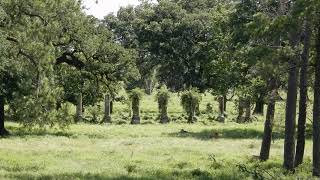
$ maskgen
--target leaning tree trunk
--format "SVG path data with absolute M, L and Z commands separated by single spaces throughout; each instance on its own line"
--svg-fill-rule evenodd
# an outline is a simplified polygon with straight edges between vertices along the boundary
M 254 110 L 254 114 L 258 114 L 263 115 L 264 113 L 264 96 L 261 94 L 260 94 L 256 102 L 256 105 Z
M 106 94 L 108 95 L 105 95 L 105 106 L 104 115 L 104 119 L 106 123 L 111 123 L 111 104 L 110 95 Z
M 264 132 L 262 144 L 260 152 L 260 159 L 261 161 L 265 161 L 269 159 L 270 148 L 271 146 L 272 134 L 275 111 L 275 93 L 274 91 L 270 93 L 270 97 L 267 109 L 266 119 L 264 127 Z
M 5 119 L 4 114 L 4 109 L 5 101 L 4 96 L 0 96 L 0 136 L 8 135 L 9 134 L 7 130 L 5 129 L 4 122 Z
M 314 97 L 313 118 L 313 175 L 319 177 L 320 177 L 320 27 L 318 27 L 318 32 L 316 46 L 317 57 L 316 58 L 315 82 L 314 85 Z
M 306 127 L 307 105 L 307 97 L 308 75 L 308 67 L 309 55 L 310 33 L 310 27 L 306 19 L 305 21 L 304 28 L 304 35 L 303 33 L 304 39 L 303 38 L 304 49 L 301 57 L 302 61 L 300 73 L 300 91 L 299 112 L 298 122 L 297 141 L 296 150 L 295 163 L 295 167 L 296 167 L 301 164 L 302 164 L 304 155 L 305 145 L 305 131 Z
M 82 120 L 83 114 L 83 102 L 82 93 L 80 93 L 77 98 L 78 98 L 77 101 L 76 116 L 76 122 L 78 122 Z
M 285 130 L 284 152 L 284 167 L 288 170 L 292 170 L 294 169 L 295 147 L 295 133 L 296 109 L 297 101 L 298 73 L 298 68 L 297 57 L 295 56 L 290 58 L 289 63 L 288 85 L 287 99 L 286 104 L 286 109 Z M 296 40 L 292 40 L 294 41 L 290 43 L 292 48 L 296 48 L 296 44 L 297 44 Z

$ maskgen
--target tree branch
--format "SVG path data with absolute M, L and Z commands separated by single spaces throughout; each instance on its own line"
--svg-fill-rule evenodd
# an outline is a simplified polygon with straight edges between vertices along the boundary
M 18 55 L 21 55 L 25 57 L 30 60 L 33 65 L 36 66 L 37 66 L 37 64 L 33 57 L 25 52 L 21 49 L 19 49 Z
M 72 66 L 76 67 L 76 68 L 81 70 L 85 65 L 82 61 L 80 61 L 76 56 L 75 57 L 73 53 L 66 52 L 61 55 L 63 56 L 58 57 L 56 60 L 56 65 L 58 65 L 64 63 L 65 63 Z
M 26 10 L 22 10 L 21 12 L 26 15 L 30 17 L 34 17 L 38 18 L 43 22 L 44 26 L 47 26 L 48 24 L 47 20 L 45 20 L 45 18 L 38 14 L 33 13 L 25 11 Z

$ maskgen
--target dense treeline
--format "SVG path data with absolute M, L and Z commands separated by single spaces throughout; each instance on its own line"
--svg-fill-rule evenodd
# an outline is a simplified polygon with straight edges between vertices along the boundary
M 81 1 L 71 0 L 60 1 L 44 0 L 1 0 L 0 5 L 0 80 L 0 136 L 9 134 L 4 125 L 5 117 L 18 121 L 28 128 L 43 127 L 64 127 L 73 122 L 81 121 L 85 107 L 96 105 L 100 101 L 105 101 L 105 122 L 111 122 L 112 102 L 118 99 L 117 94 L 122 88 L 129 91 L 130 106 L 132 110 L 132 124 L 140 124 L 140 100 L 143 92 L 138 88 L 144 88 L 149 95 L 155 87 L 159 87 L 157 98 L 160 113 L 159 118 L 161 123 L 167 123 L 170 119 L 167 108 L 170 97 L 169 90 L 175 92 L 183 92 L 181 96 L 181 105 L 187 113 L 189 124 L 196 121 L 202 92 L 209 92 L 216 96 L 219 103 L 219 122 L 225 122 L 226 102 L 232 100 L 236 95 L 239 113 L 236 122 L 242 123 L 251 121 L 251 108 L 254 104 L 254 114 L 264 114 L 264 105 L 267 104 L 267 110 L 260 158 L 263 162 L 269 158 L 276 104 L 282 98 L 279 94 L 283 91 L 287 92 L 286 103 L 284 158 L 284 168 L 292 170 L 303 162 L 307 113 L 308 89 L 312 89 L 314 93 L 313 110 L 313 174 L 320 177 L 320 21 L 319 16 L 320 2 L 313 0 L 308 1 L 300 0 L 289 1 L 285 0 L 243 0 L 239 1 L 199 0 L 160 0 L 156 3 L 149 1 L 143 1 L 136 7 L 122 7 L 116 15 L 110 14 L 101 21 L 84 13 Z M 68 110 L 70 103 L 77 106 L 75 118 Z M 296 129 L 296 113 L 297 106 L 299 110 L 298 125 Z

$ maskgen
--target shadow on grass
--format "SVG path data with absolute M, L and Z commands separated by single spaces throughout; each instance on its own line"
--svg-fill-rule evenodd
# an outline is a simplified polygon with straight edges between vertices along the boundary
M 170 135 L 168 136 L 175 137 L 187 138 L 189 137 L 201 140 L 207 140 L 223 138 L 228 139 L 261 139 L 263 136 L 263 131 L 258 130 L 254 129 L 236 128 L 231 129 L 229 128 L 225 128 L 223 129 L 208 129 L 198 132 L 188 132 L 190 131 L 185 132 L 181 132 L 181 131 L 167 134 Z M 280 139 L 284 138 L 284 132 L 274 132 L 273 134 L 273 138 L 276 139 Z
M 127 175 L 111 176 L 106 173 L 78 173 L 80 172 L 72 173 L 55 174 L 47 175 L 38 175 L 26 173 L 16 174 L 11 174 L 4 177 L 22 180 L 38 179 L 49 180 L 57 180 L 55 179 L 64 180 L 76 179 L 83 180 L 156 180 L 160 179 L 162 180 L 183 179 L 195 179 L 208 180 L 217 179 L 221 180 L 238 179 L 243 179 L 242 175 L 233 174 L 227 171 L 224 173 L 219 173 L 218 175 L 214 175 L 208 172 L 208 171 L 196 169 L 179 171 L 174 169 L 170 171 L 162 171 L 158 170 L 151 172 L 153 173 L 148 172 L 144 172 L 138 173 L 142 175 L 128 173 Z
M 103 139 L 107 138 L 105 134 L 94 133 L 88 132 L 74 132 L 70 131 L 67 129 L 63 131 L 61 130 L 43 129 L 39 129 L 27 130 L 29 129 L 23 127 L 13 126 L 7 125 L 6 127 L 10 134 L 8 136 L 0 137 L 0 138 L 21 137 L 19 138 L 34 137 L 39 137 L 48 136 L 59 137 L 76 138 L 85 136 L 86 137 L 92 139 Z
M 45 130 L 37 129 L 39 130 L 29 130 L 25 128 L 22 127 L 10 126 L 5 127 L 7 128 L 10 134 L 7 136 L 5 137 L 20 137 L 37 136 L 48 136 L 65 137 L 71 137 L 75 134 L 64 131 Z

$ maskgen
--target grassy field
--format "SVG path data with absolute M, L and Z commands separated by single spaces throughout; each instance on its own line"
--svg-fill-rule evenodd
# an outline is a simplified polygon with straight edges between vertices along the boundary
M 228 103 L 228 121 L 224 124 L 216 122 L 210 119 L 208 114 L 202 114 L 196 124 L 188 124 L 184 122 L 178 96 L 174 96 L 170 103 L 169 110 L 171 116 L 176 118 L 176 121 L 166 125 L 161 125 L 156 122 L 157 107 L 152 96 L 147 96 L 142 103 L 142 125 L 136 125 L 122 124 L 118 122 L 128 122 L 120 118 L 126 115 L 125 105 L 119 103 L 115 104 L 114 125 L 93 125 L 82 123 L 75 125 L 66 130 L 28 131 L 23 129 L 16 123 L 6 123 L 7 128 L 11 131 L 12 136 L 0 139 L 0 179 L 120 179 L 249 179 L 284 179 L 311 178 L 311 148 L 310 131 L 306 145 L 306 152 L 305 163 L 296 170 L 295 174 L 282 170 L 284 102 L 279 104 L 276 119 L 274 138 L 272 145 L 270 161 L 260 163 L 257 159 L 260 148 L 263 131 L 263 116 L 254 117 L 254 122 L 247 124 L 237 124 L 231 121 L 237 115 L 233 103 Z M 216 110 L 216 104 L 212 96 L 206 95 L 201 105 L 201 112 L 205 109 L 207 102 L 213 103 Z M 188 131 L 181 133 L 181 129 Z

